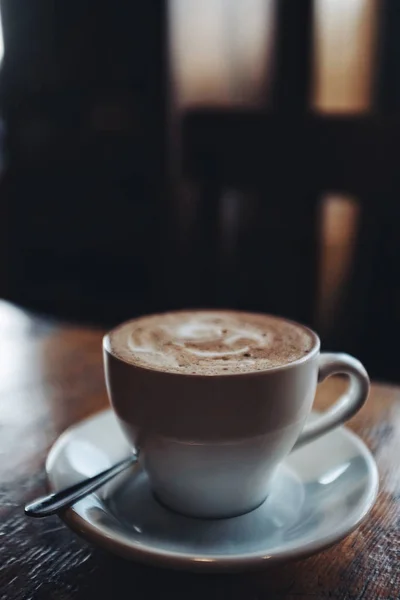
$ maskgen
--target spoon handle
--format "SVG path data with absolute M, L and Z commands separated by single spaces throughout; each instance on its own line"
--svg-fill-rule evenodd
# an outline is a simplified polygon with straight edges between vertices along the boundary
M 130 466 L 136 463 L 138 459 L 137 455 L 132 455 L 98 474 L 57 492 L 39 498 L 25 506 L 25 513 L 27 516 L 39 518 L 48 516 L 57 513 L 63 509 L 68 507 L 100 487 Z

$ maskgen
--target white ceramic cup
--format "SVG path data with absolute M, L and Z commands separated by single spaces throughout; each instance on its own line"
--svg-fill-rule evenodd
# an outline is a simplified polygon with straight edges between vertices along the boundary
M 320 353 L 320 340 L 313 331 L 314 346 L 308 354 L 292 363 L 252 373 L 215 376 L 169 373 L 132 365 L 113 354 L 108 335 L 104 337 L 103 345 L 106 382 L 109 397 L 122 428 L 135 449 L 140 449 L 140 458 L 156 497 L 169 508 L 187 515 L 206 518 L 229 517 L 247 512 L 259 506 L 267 497 L 272 477 L 279 463 L 294 449 L 317 438 L 351 418 L 363 405 L 368 396 L 369 382 L 367 372 L 358 360 L 346 354 Z M 349 387 L 327 412 L 311 423 L 306 423 L 314 400 L 317 383 L 336 373 L 342 373 L 349 376 Z

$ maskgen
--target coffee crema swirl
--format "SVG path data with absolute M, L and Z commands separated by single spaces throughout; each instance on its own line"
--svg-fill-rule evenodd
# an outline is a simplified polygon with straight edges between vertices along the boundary
M 316 343 L 315 335 L 303 326 L 272 316 L 234 311 L 198 311 L 173 312 L 142 317 L 123 324 L 112 331 L 108 337 L 112 353 L 125 361 L 138 366 L 166 372 L 200 375 L 225 375 L 265 370 L 290 363 L 308 354 Z

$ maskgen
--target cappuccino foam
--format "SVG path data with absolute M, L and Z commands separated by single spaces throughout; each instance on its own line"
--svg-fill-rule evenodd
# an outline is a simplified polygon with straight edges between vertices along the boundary
M 205 311 L 198 310 L 173 312 L 143 317 L 122 324 L 109 334 L 110 349 L 114 355 L 131 364 L 160 371 L 196 375 L 226 375 L 261 371 L 288 364 L 301 358 L 309 353 L 315 345 L 316 341 L 314 334 L 308 329 L 300 325 L 272 316 L 234 311 Z

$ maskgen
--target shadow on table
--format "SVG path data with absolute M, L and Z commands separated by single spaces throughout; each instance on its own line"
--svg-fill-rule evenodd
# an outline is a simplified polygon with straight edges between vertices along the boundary
M 85 580 L 86 585 L 81 586 L 79 598 L 95 597 L 97 599 L 117 597 L 122 600 L 126 598 L 157 598 L 161 597 L 196 600 L 202 598 L 209 600 L 220 598 L 255 600 L 262 598 L 273 600 L 285 598 L 307 597 L 303 582 L 303 573 L 312 571 L 312 560 L 290 563 L 280 567 L 272 567 L 266 571 L 237 574 L 207 574 L 182 572 L 143 566 L 96 551 L 94 556 L 97 560 L 98 567 L 93 575 Z M 313 585 L 311 590 L 315 595 L 315 589 Z

